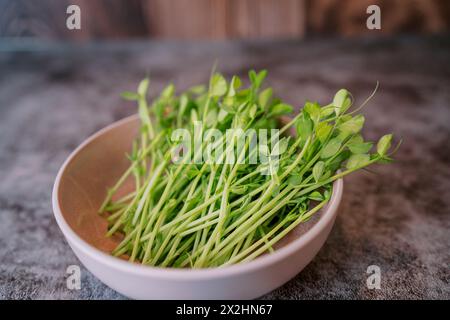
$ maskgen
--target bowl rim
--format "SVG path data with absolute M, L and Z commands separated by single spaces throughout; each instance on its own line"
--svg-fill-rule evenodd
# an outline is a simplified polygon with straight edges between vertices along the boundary
M 250 272 L 269 266 L 284 259 L 303 247 L 309 242 L 319 235 L 326 226 L 334 219 L 337 214 L 337 210 L 341 200 L 343 191 L 343 178 L 336 180 L 333 184 L 333 189 L 331 198 L 325 210 L 318 221 L 308 230 L 298 238 L 269 254 L 258 257 L 254 260 L 248 262 L 235 264 L 229 266 L 197 269 L 167 268 L 158 267 L 138 264 L 112 256 L 98 249 L 84 240 L 69 226 L 62 213 L 59 203 L 59 191 L 61 179 L 67 167 L 75 157 L 79 153 L 86 147 L 96 139 L 108 131 L 131 121 L 136 121 L 138 115 L 132 115 L 115 122 L 107 126 L 93 134 L 83 141 L 68 157 L 58 171 L 53 187 L 52 194 L 52 205 L 55 218 L 59 227 L 66 238 L 70 246 L 74 246 L 86 255 L 111 268 L 138 275 L 181 280 L 221 278 L 228 276 Z

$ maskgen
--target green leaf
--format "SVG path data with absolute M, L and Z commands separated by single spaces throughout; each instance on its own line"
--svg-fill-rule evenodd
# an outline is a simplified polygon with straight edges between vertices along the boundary
M 372 148 L 373 144 L 369 142 L 362 142 L 364 143 L 359 143 L 349 144 L 348 147 L 350 151 L 354 154 L 362 154 L 366 153 Z
M 235 100 L 234 97 L 226 97 L 223 99 L 223 103 L 219 106 L 224 109 L 229 113 L 231 114 L 235 114 L 236 112 L 236 110 L 234 104 Z
M 363 137 L 359 134 L 355 134 L 357 135 L 354 135 L 349 139 L 347 143 L 348 145 L 355 144 L 359 144 L 364 142 L 364 141 Z
M 308 195 L 308 198 L 315 201 L 321 201 L 325 198 L 323 196 L 320 192 L 316 191 L 313 191 L 312 193 Z
M 330 178 L 332 173 L 331 170 L 328 170 L 326 171 L 322 174 L 321 179 L 325 180 L 329 178 L 329 176 Z
M 276 116 L 280 115 L 287 114 L 291 113 L 293 111 L 293 107 L 290 105 L 284 103 L 280 103 L 278 104 L 273 106 L 270 111 L 270 116 Z
M 246 193 L 248 188 L 248 187 L 244 185 L 245 186 L 235 186 L 230 189 L 230 191 L 231 193 L 241 195 Z
M 380 156 L 384 156 L 390 148 L 391 147 L 392 137 L 393 137 L 392 134 L 387 134 L 380 138 L 377 144 L 377 152 Z
M 175 86 L 172 84 L 170 84 L 164 88 L 161 94 L 161 97 L 165 99 L 169 99 L 172 98 L 175 92 Z
M 239 77 L 237 76 L 233 76 L 231 81 L 230 84 L 229 89 L 227 95 L 228 96 L 235 96 L 236 94 L 236 89 L 238 89 L 241 85 L 241 81 Z
M 146 96 L 149 85 L 149 78 L 145 78 L 139 83 L 138 87 L 137 92 L 140 96 L 144 97 Z
M 218 118 L 219 123 L 222 123 L 225 119 L 229 113 L 223 108 L 222 107 L 219 111 Z
M 320 115 L 321 118 L 325 118 L 333 114 L 335 110 L 334 106 L 331 104 L 326 106 L 325 106 L 321 108 Z
M 330 190 L 328 189 L 327 188 L 324 192 L 324 199 L 330 199 L 330 198 L 332 194 Z
M 234 128 L 245 128 L 245 127 L 249 120 L 248 116 L 245 114 L 240 114 L 240 115 L 234 118 Z
M 216 109 L 210 109 L 206 117 L 205 122 L 208 127 L 212 127 L 214 124 L 217 118 L 217 113 Z
M 325 167 L 325 163 L 322 161 L 318 161 L 313 168 L 313 176 L 316 182 L 318 182 L 322 176 Z
M 188 106 L 189 100 L 187 95 L 186 94 L 182 94 L 180 97 L 179 102 L 179 114 L 182 115 L 183 115 L 186 110 Z
M 256 89 L 260 88 L 262 83 L 267 75 L 267 70 L 263 70 L 258 73 L 257 73 L 253 70 L 252 69 L 249 73 L 249 77 L 252 84 L 255 89 Z
M 237 76 L 236 75 L 232 77 L 232 79 L 231 84 L 234 89 L 239 89 L 237 88 L 241 87 L 242 83 L 241 79 Z
M 225 79 L 221 74 L 217 73 L 212 76 L 210 83 L 210 87 L 209 92 L 211 96 L 215 97 L 219 97 L 224 95 L 227 91 L 227 83 Z
M 345 112 L 351 105 L 351 100 L 349 92 L 345 89 L 340 89 L 335 95 L 332 103 L 334 106 L 336 115 L 339 115 Z
M 312 134 L 314 124 L 310 117 L 308 113 L 304 112 L 302 112 L 302 114 L 297 121 L 296 126 L 297 133 L 300 138 L 304 141 Z
M 246 107 L 247 107 L 248 103 L 247 101 L 242 103 L 238 106 L 238 109 L 237 107 L 238 112 L 243 112 Z
M 357 168 L 363 166 L 369 162 L 370 160 L 370 156 L 367 154 L 355 154 L 351 156 L 350 157 L 347 162 L 346 167 L 348 169 L 352 169 Z
M 260 146 L 259 144 L 259 153 L 264 156 L 268 157 L 269 155 L 269 148 L 265 145 L 261 144 Z
M 258 108 L 256 104 L 254 104 L 250 107 L 249 111 L 249 115 L 251 118 L 255 118 Z
M 252 84 L 254 84 L 256 81 L 256 74 L 255 70 L 251 69 L 253 70 L 251 70 L 248 72 L 248 76 Z
M 288 184 L 292 186 L 296 186 L 301 185 L 302 181 L 302 177 L 300 175 L 294 174 L 292 175 L 290 175 L 287 181 Z
M 188 169 L 187 173 L 186 173 L 188 178 L 191 179 L 197 176 L 200 172 L 197 168 L 198 167 L 192 166 Z
M 197 85 L 188 89 L 187 91 L 195 95 L 200 95 L 205 93 L 206 91 L 206 86 L 204 85 Z
M 245 88 L 247 89 L 242 89 L 236 92 L 236 96 L 239 100 L 240 101 L 245 101 L 249 100 L 249 95 L 250 97 L 251 92 L 250 88 Z
M 337 170 L 342 167 L 343 162 L 347 160 L 351 156 L 351 152 L 348 150 L 343 150 L 343 151 L 339 153 L 334 157 L 333 157 L 331 161 L 327 163 L 327 169 L 333 171 Z
M 266 110 L 266 107 L 271 98 L 273 93 L 273 89 L 271 88 L 266 88 L 266 89 L 262 91 L 259 95 L 258 100 L 259 104 L 262 109 L 262 110 Z
M 280 155 L 286 151 L 288 146 L 288 140 L 287 138 L 283 138 L 279 140 L 272 149 L 271 154 L 273 156 L 278 156 Z
M 362 128 L 364 124 L 365 120 L 364 116 L 360 115 L 356 115 L 358 116 L 353 117 L 339 125 L 339 130 L 346 135 L 355 134 L 359 132 Z
M 121 93 L 121 97 L 126 100 L 133 101 L 137 101 L 140 97 L 140 95 L 138 93 L 127 91 Z
M 304 112 L 308 113 L 311 119 L 316 123 L 318 122 L 320 118 L 321 110 L 320 106 L 316 103 L 310 102 L 306 102 L 306 103 L 303 109 L 304 111 Z
M 199 120 L 197 111 L 195 110 L 197 109 L 191 109 L 191 121 L 194 122 Z
M 265 79 L 268 73 L 267 70 L 263 69 L 265 70 L 261 70 L 257 75 L 257 81 L 258 87 L 260 87 Z
M 336 138 L 335 138 L 333 139 L 332 139 L 326 144 L 321 153 L 321 158 L 324 159 L 329 158 L 337 154 L 337 153 L 340 149 L 342 144 L 340 139 Z
M 336 123 L 339 125 L 343 123 L 352 119 L 353 117 L 349 114 L 343 114 L 339 117 L 340 118 L 336 120 Z
M 325 142 L 329 135 L 332 130 L 332 126 L 324 122 L 320 122 L 316 127 L 316 135 L 319 140 L 321 143 Z

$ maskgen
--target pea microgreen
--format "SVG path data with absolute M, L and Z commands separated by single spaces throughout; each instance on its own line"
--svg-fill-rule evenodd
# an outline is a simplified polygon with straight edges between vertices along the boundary
M 383 135 L 376 144 L 376 152 L 370 153 L 374 143 L 365 140 L 361 134 L 365 119 L 361 114 L 355 114 L 359 109 L 349 112 L 353 99 L 346 89 L 339 90 L 329 104 L 322 106 L 316 102 L 306 102 L 299 113 L 292 115 L 294 108 L 275 96 L 272 88 L 262 88 L 268 71 L 256 72 L 252 69 L 249 73 L 249 86 L 245 87 L 239 77 L 233 76 L 229 82 L 221 73 L 213 72 L 208 84 L 193 87 L 177 95 L 175 85 L 169 84 L 150 104 L 146 98 L 150 83 L 148 78 L 141 81 L 136 92 L 123 92 L 122 97 L 127 100 L 136 101 L 141 122 L 141 130 L 128 155 L 130 167 L 110 189 L 99 211 L 106 214 L 109 225 L 107 236 L 121 235 L 122 240 L 112 253 L 143 264 L 165 267 L 191 267 L 196 268 L 215 267 L 249 261 L 264 253 L 274 251 L 273 246 L 296 226 L 308 220 L 330 200 L 334 180 L 375 163 L 386 163 L 392 161 L 390 150 L 393 138 L 391 134 Z M 270 139 L 256 147 L 245 140 L 235 158 L 239 160 L 249 160 L 251 155 L 258 153 L 265 159 L 265 163 L 237 162 L 174 162 L 171 154 L 177 143 L 167 137 L 179 128 L 188 130 L 194 138 L 180 156 L 182 160 L 189 156 L 196 161 L 202 156 L 192 146 L 214 140 L 214 148 L 227 148 L 226 142 L 215 134 L 225 133 L 229 129 L 279 129 L 280 136 L 275 140 Z M 111 199 L 128 180 L 132 180 L 135 186 L 134 190 L 116 200 Z M 279 127 L 279 116 L 293 115 L 288 123 Z M 202 142 L 199 133 L 211 132 Z M 292 136 L 285 135 L 292 127 L 296 133 Z

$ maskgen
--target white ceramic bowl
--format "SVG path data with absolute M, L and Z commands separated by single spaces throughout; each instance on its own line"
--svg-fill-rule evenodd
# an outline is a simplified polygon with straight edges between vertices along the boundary
M 108 254 L 115 244 L 114 239 L 105 241 L 106 223 L 96 212 L 106 192 L 106 187 L 116 180 L 127 164 L 123 153 L 128 149 L 139 125 L 138 119 L 134 116 L 117 122 L 107 127 L 90 137 L 71 154 L 59 171 L 54 185 L 52 198 L 54 214 L 58 224 L 73 251 L 86 268 L 104 283 L 125 296 L 137 299 L 250 299 L 257 298 L 282 285 L 299 273 L 316 255 L 329 235 L 336 217 L 343 190 L 343 180 L 335 181 L 330 202 L 317 216 L 316 221 L 308 226 L 308 230 L 293 231 L 286 238 L 283 245 L 272 253 L 261 256 L 250 262 L 220 268 L 200 269 L 177 269 L 150 267 L 132 263 Z

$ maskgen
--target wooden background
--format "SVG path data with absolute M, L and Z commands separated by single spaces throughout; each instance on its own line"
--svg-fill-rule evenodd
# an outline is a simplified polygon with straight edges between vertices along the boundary
M 0 38 L 28 37 L 63 40 L 85 40 L 139 38 L 198 39 L 286 38 L 300 38 L 311 35 L 340 35 L 349 36 L 369 33 L 388 34 L 411 33 L 432 33 L 447 32 L 450 28 L 450 1 L 444 0 L 39 0 L 0 0 Z M 81 7 L 82 30 L 70 31 L 65 27 L 66 9 L 69 4 L 77 4 Z M 371 4 L 377 4 L 381 7 L 382 21 L 382 31 L 371 31 L 366 29 L 366 8 Z

